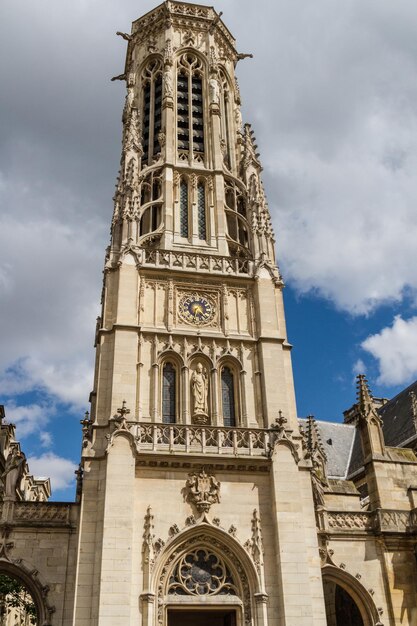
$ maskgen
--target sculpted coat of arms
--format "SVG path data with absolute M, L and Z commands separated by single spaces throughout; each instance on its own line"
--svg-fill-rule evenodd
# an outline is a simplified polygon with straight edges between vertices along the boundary
M 194 504 L 198 511 L 202 513 L 207 513 L 209 510 L 212 504 L 220 502 L 220 483 L 212 474 L 207 474 L 203 467 L 200 471 L 190 474 L 185 486 L 186 495 L 186 499 L 189 503 Z

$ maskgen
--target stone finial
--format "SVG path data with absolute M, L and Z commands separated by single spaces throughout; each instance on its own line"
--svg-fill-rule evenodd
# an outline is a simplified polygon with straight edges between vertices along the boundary
M 382 421 L 375 407 L 372 395 L 365 375 L 359 374 L 357 377 L 357 413 L 361 436 L 363 451 L 365 459 L 370 454 L 384 454 L 385 446 L 382 430 Z
M 121 419 L 126 419 L 126 416 L 130 414 L 130 408 L 129 410 L 126 406 L 126 402 L 127 401 L 123 400 L 122 405 L 122 407 L 117 409 L 117 413 L 119 414 Z
M 359 374 L 357 377 L 357 400 L 360 412 L 364 415 L 367 415 L 373 408 L 373 398 L 369 388 L 368 382 L 364 374 Z

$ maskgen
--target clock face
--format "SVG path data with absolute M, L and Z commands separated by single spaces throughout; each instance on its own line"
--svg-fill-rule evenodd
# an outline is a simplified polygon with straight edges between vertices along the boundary
M 182 297 L 179 304 L 179 311 L 180 315 L 186 322 L 201 325 L 209 323 L 214 318 L 214 308 L 207 298 L 195 293 L 190 295 Z

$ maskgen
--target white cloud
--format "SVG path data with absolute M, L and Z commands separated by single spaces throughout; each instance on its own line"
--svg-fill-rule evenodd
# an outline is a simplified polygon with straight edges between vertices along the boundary
M 417 316 L 405 320 L 400 316 L 396 316 L 391 327 L 385 327 L 382 331 L 369 337 L 361 344 L 362 348 L 368 352 L 378 361 L 379 373 L 378 383 L 385 385 L 395 385 L 406 384 L 417 378 Z
M 352 371 L 355 376 L 355 377 L 359 374 L 365 374 L 367 369 L 365 364 L 362 359 L 358 359 L 354 364 L 352 368 Z
M 66 489 L 74 483 L 74 473 L 78 466 L 70 460 L 56 455 L 51 452 L 48 452 L 38 457 L 28 457 L 28 463 L 30 471 L 35 477 L 49 477 L 51 480 L 52 491 L 56 491 Z
M 53 442 L 53 438 L 50 432 L 46 431 L 42 431 L 39 436 L 41 443 L 42 446 L 47 448 L 51 447 Z
M 7 421 L 16 425 L 17 429 L 17 436 L 20 438 L 24 438 L 34 434 L 40 434 L 44 429 L 50 418 L 55 412 L 54 406 L 45 404 L 16 405 L 15 403 L 9 403 L 7 407 Z

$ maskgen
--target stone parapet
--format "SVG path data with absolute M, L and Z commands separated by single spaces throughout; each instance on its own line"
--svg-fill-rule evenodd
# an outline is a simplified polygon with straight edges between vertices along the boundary
M 413 534 L 417 532 L 417 510 L 406 511 L 402 510 L 380 509 L 373 511 L 352 511 L 348 512 L 342 511 L 330 511 L 324 509 L 317 511 L 317 517 L 319 530 L 330 534 L 359 532 L 386 533 L 402 533 Z
M 173 425 L 142 423 L 132 423 L 129 430 L 134 436 L 138 452 L 174 452 L 178 454 L 184 454 L 195 453 L 211 455 L 225 455 L 257 457 L 267 457 L 275 435 L 275 431 L 260 429 L 245 429 L 180 425 Z

